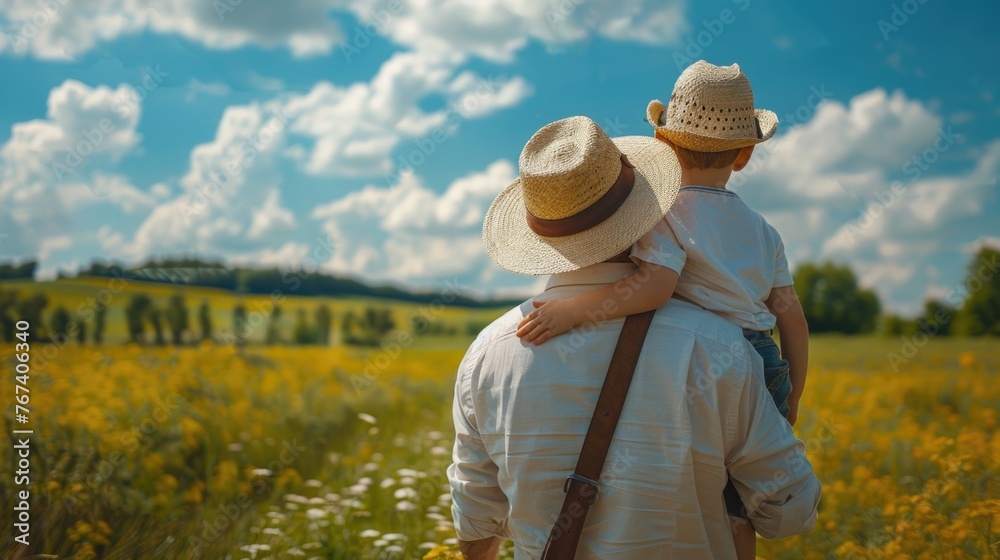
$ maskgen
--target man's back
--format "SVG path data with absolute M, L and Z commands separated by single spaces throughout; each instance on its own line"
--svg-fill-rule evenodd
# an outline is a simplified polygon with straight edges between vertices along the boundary
M 757 527 L 762 534 L 781 535 L 807 531 L 814 519 L 819 488 L 800 445 L 775 409 L 760 381 L 759 359 L 735 325 L 690 304 L 675 301 L 658 311 L 648 334 L 601 478 L 599 499 L 589 514 L 579 549 L 579 558 L 733 558 L 735 554 L 722 495 L 729 467 L 752 512 L 759 501 L 772 522 Z M 462 362 L 456 388 L 455 422 L 457 433 L 454 464 L 448 471 L 454 490 L 456 528 L 462 540 L 474 540 L 496 534 L 514 539 L 519 558 L 538 558 L 561 506 L 564 478 L 573 471 L 621 327 L 622 321 L 607 322 L 572 332 L 537 348 L 520 343 L 513 331 L 530 306 L 528 302 L 506 314 L 482 333 Z M 579 271 L 554 276 L 544 296 L 562 298 L 627 275 L 631 265 L 602 264 Z M 771 498 L 784 492 L 794 501 L 784 508 L 772 508 Z

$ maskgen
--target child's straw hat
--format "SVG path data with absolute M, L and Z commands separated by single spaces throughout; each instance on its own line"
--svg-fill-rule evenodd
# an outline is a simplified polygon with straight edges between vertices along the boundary
M 608 260 L 629 248 L 661 219 L 669 209 L 679 190 L 681 171 L 676 155 L 668 145 L 651 137 L 630 136 L 611 139 L 591 118 L 571 117 L 547 125 L 534 134 L 523 149 L 519 161 L 520 176 L 500 193 L 490 207 L 484 220 L 483 239 L 487 253 L 496 264 L 513 272 L 538 275 L 571 271 Z
M 754 145 L 770 138 L 777 129 L 778 117 L 771 111 L 755 108 L 753 92 L 749 80 L 736 64 L 724 67 L 716 66 L 702 60 L 688 67 L 679 76 L 667 106 L 656 100 L 649 102 L 646 119 L 659 132 L 677 146 L 700 152 L 718 152 Z

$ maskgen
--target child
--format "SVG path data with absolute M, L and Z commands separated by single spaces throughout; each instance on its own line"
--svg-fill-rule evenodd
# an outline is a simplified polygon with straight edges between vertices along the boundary
M 732 172 L 738 172 L 748 164 L 754 145 L 771 137 L 778 124 L 773 112 L 755 109 L 749 81 L 737 65 L 718 67 L 701 60 L 685 70 L 677 80 L 668 107 L 655 100 L 648 105 L 647 120 L 654 125 L 656 138 L 672 146 L 682 166 L 681 190 L 667 215 L 632 248 L 631 256 L 640 269 L 615 284 L 571 299 L 534 303 L 537 309 L 523 319 L 516 334 L 527 342 L 538 344 L 596 317 L 615 318 L 662 307 L 672 296 L 692 302 L 737 324 L 764 360 L 765 381 L 779 411 L 794 425 L 806 377 L 809 329 L 794 290 L 780 235 L 756 212 L 751 209 L 734 193 L 725 188 Z M 738 559 L 754 559 L 757 537 L 731 480 L 723 492 L 733 528 Z M 769 332 L 776 326 L 781 334 L 781 354 Z

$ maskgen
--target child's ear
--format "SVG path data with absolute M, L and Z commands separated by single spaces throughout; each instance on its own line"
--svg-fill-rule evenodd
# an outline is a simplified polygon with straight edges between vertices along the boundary
M 733 171 L 737 172 L 743 169 L 748 165 L 754 149 L 754 146 L 748 146 L 742 148 L 739 154 L 733 164 Z

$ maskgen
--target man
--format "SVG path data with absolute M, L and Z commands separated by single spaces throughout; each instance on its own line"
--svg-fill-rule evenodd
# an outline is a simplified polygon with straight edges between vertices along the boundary
M 764 388 L 761 359 L 736 325 L 686 302 L 675 299 L 658 310 L 647 335 L 600 481 L 598 500 L 589 511 L 577 558 L 624 559 L 731 559 L 736 557 L 722 492 L 730 475 L 759 534 L 771 539 L 809 531 L 815 521 L 820 489 L 801 445 Z M 538 558 L 562 505 L 564 480 L 574 469 L 623 322 L 607 321 L 571 332 L 539 347 L 520 342 L 515 333 L 519 321 L 534 308 L 529 300 L 506 314 L 480 333 L 459 367 L 454 406 L 456 434 L 453 465 L 447 470 L 452 488 L 454 521 L 462 552 L 472 560 L 495 559 L 501 538 L 513 539 L 517 558 Z M 642 136 L 611 139 L 590 119 L 575 117 L 547 125 L 530 139 L 519 159 L 521 176 L 497 197 L 486 216 L 483 240 L 492 259 L 506 269 L 527 274 L 552 274 L 541 299 L 571 297 L 611 283 L 624 292 L 636 288 L 621 281 L 637 269 L 627 258 L 629 247 L 665 215 L 678 191 L 680 173 L 675 155 L 666 144 Z

